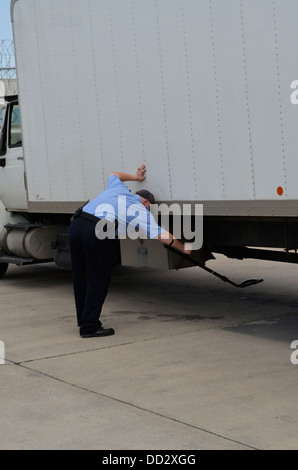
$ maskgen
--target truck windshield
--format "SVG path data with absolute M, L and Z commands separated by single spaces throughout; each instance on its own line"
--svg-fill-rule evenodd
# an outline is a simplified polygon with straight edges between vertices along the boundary
M 20 119 L 20 113 L 19 106 L 20 105 L 16 104 L 12 106 L 10 117 L 10 122 L 9 143 L 9 147 L 14 147 L 21 146 L 22 144 L 21 124 Z

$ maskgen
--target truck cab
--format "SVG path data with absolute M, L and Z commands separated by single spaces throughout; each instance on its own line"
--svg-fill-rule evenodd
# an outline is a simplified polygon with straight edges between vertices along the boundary
M 22 142 L 22 135 L 20 115 L 20 111 L 18 98 L 15 94 L 14 96 L 5 96 L 2 102 L 0 113 L 0 197 L 7 210 L 20 211 L 27 211 L 28 207 L 24 166 L 24 160 Z
M 9 264 L 22 265 L 32 264 L 54 260 L 54 251 L 51 246 L 56 242 L 58 232 L 62 226 L 55 220 L 44 220 L 42 213 L 36 218 L 28 209 L 28 201 L 22 139 L 22 132 L 19 102 L 17 95 L 3 96 L 0 102 L 0 278 L 5 274 Z

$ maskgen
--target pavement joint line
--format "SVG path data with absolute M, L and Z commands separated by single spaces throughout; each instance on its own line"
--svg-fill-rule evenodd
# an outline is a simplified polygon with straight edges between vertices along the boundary
M 16 365 L 22 365 L 37 361 L 59 358 L 60 357 L 64 357 L 85 353 L 121 347 L 145 342 L 159 340 L 161 337 L 152 337 L 150 338 L 145 338 L 135 341 L 126 342 L 119 344 L 110 345 L 98 347 L 94 347 L 94 348 L 66 353 L 50 356 L 40 357 L 17 362 L 18 361 L 9 360 L 7 357 L 6 360 L 11 362 Z M 170 337 L 180 336 L 180 335 L 193 333 L 195 331 L 201 331 L 199 330 L 195 330 L 188 332 L 182 332 L 170 335 L 167 335 L 168 339 Z
M 6 358 L 6 362 L 12 363 L 16 365 L 20 365 L 38 361 L 53 359 L 61 357 L 68 356 L 102 350 L 121 347 L 144 342 L 152 341 L 160 339 L 160 337 L 152 337 L 150 338 L 144 338 L 136 341 L 126 342 L 118 344 L 96 347 L 89 349 L 67 353 L 60 354 L 51 356 L 40 357 L 18 362 Z M 244 326 L 252 324 L 256 321 L 261 321 L 258 319 L 253 319 L 245 321 L 226 325 L 211 326 L 206 328 L 206 331 L 215 330 L 213 331 L 224 330 L 240 326 Z M 190 331 L 181 332 L 169 335 L 166 337 L 172 337 L 185 335 L 190 334 L 201 331 L 201 328 L 196 328 Z M 262 321 L 273 320 L 292 315 L 292 313 L 286 313 L 281 315 L 275 316 L 269 316 L 261 319 Z
M 219 434 L 215 432 L 190 423 L 185 422 L 167 415 L 151 410 L 115 397 L 91 390 L 85 387 L 64 380 L 51 375 L 29 366 L 28 364 L 35 362 L 69 356 L 97 351 L 131 345 L 144 342 L 152 341 L 160 339 L 160 337 L 152 337 L 150 338 L 144 338 L 137 341 L 126 342 L 119 344 L 110 345 L 93 348 L 80 351 L 76 351 L 52 356 L 35 358 L 25 361 L 17 362 L 6 358 L 6 365 L 14 365 L 37 373 L 48 378 L 70 386 L 93 394 L 125 405 L 156 416 L 164 419 L 169 420 L 219 438 L 242 446 L 252 450 L 261 450 L 256 447 L 226 436 Z M 220 325 L 207 327 L 207 330 L 218 330 L 252 324 L 258 319 L 250 319 L 250 320 L 228 325 Z M 201 327 L 192 330 L 177 333 L 170 335 L 172 337 L 190 334 L 201 331 Z M 277 319 L 291 315 L 291 312 L 269 317 L 263 318 L 264 321 L 268 320 Z
M 93 394 L 97 396 L 111 400 L 125 405 L 149 414 L 186 426 L 216 437 L 242 446 L 252 450 L 260 450 L 260 449 L 232 438 L 225 436 L 201 427 L 190 423 L 184 422 L 180 420 L 149 409 L 147 409 L 133 403 L 128 402 L 124 400 L 92 390 L 64 380 L 51 375 L 33 368 L 27 366 L 23 363 L 13 363 L 17 366 L 23 368 L 27 370 L 36 372 L 43 376 L 56 381 L 70 386 Z
M 29 363 L 37 361 L 59 358 L 60 357 L 69 356 L 96 351 L 98 351 L 125 346 L 151 341 L 159 340 L 161 338 L 157 336 L 157 337 L 144 338 L 136 341 L 125 342 L 123 343 L 111 345 L 106 346 L 96 347 L 89 349 L 77 351 L 50 356 L 40 357 L 23 361 L 19 361 L 19 362 L 11 360 L 9 361 L 16 365 L 20 365 Z M 175 333 L 176 334 L 167 335 L 167 338 L 171 338 L 173 337 L 191 334 L 195 332 L 200 332 L 201 330 L 199 327 L 198 329 L 194 329 L 190 331 Z M 226 326 L 212 327 L 205 329 L 208 330 L 215 330 L 224 329 L 230 326 Z M 5 359 L 8 361 L 10 359 Z

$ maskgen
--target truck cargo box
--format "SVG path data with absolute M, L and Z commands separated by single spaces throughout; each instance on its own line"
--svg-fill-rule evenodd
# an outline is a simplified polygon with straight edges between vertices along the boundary
M 13 0 L 11 5 L 18 75 L 29 212 L 72 212 L 82 202 L 92 198 L 104 190 L 109 172 L 117 170 L 131 171 L 144 162 L 148 168 L 146 185 L 156 196 L 159 202 L 203 202 L 205 215 L 298 216 L 298 186 L 296 180 L 298 169 L 297 146 L 298 111 L 291 101 L 291 84 L 298 76 L 296 61 L 298 2 L 294 0 Z

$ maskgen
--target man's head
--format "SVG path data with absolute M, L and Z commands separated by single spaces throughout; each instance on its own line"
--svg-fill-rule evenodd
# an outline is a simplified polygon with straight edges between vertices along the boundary
M 136 192 L 136 194 L 140 196 L 142 200 L 142 204 L 149 210 L 150 210 L 150 206 L 155 203 L 155 199 L 153 194 L 147 190 L 143 189 Z

